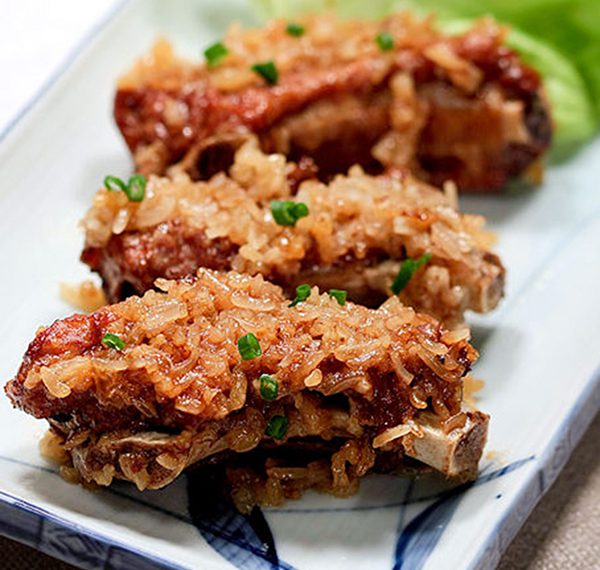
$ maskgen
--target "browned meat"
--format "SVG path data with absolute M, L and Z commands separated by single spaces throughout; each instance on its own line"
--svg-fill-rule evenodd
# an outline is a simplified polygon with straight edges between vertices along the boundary
M 106 486 L 115 478 L 133 481 L 142 489 L 168 485 L 186 466 L 210 458 L 227 462 L 232 453 L 244 453 L 260 447 L 268 454 L 301 443 L 316 451 L 327 447 L 332 467 L 324 477 L 312 478 L 314 486 L 344 495 L 355 487 L 356 479 L 373 468 L 379 455 L 412 456 L 451 476 L 473 477 L 486 439 L 487 415 L 462 409 L 462 380 L 476 357 L 476 351 L 467 343 L 467 333 L 449 332 L 431 317 L 419 315 L 393 297 L 376 310 L 338 301 L 313 289 L 309 299 L 291 308 L 279 288 L 258 277 L 200 269 L 197 278 L 159 282 L 160 289 L 102 309 L 88 316 L 78 315 L 58 321 L 39 331 L 28 349 L 18 374 L 5 388 L 14 405 L 37 417 L 48 419 L 58 443 L 82 478 Z M 238 340 L 252 333 L 261 349 L 243 360 Z M 272 391 L 265 392 L 263 375 L 267 373 Z M 105 345 L 107 332 L 113 335 L 113 345 Z
M 283 287 L 292 297 L 297 286 L 305 282 L 326 289 L 345 289 L 350 299 L 373 307 L 388 297 L 391 284 L 403 260 L 431 253 L 431 261 L 417 272 L 400 295 L 403 302 L 452 324 L 462 321 L 465 309 L 486 312 L 495 307 L 503 293 L 504 270 L 497 256 L 487 251 L 490 241 L 481 217 L 461 214 L 455 209 L 451 186 L 446 194 L 397 171 L 387 176 L 369 176 L 356 166 L 348 176 L 338 176 L 327 185 L 316 180 L 303 181 L 293 197 L 293 179 L 300 167 L 286 162 L 282 155 L 266 155 L 259 150 L 253 139 L 238 148 L 229 176 L 222 173 L 207 181 L 193 182 L 185 172 L 177 171 L 167 178 L 150 178 L 146 198 L 140 203 L 130 202 L 123 193 L 100 190 L 84 221 L 87 242 L 81 259 L 102 276 L 108 299 L 114 302 L 130 294 L 147 292 L 157 277 L 178 278 L 193 274 L 198 267 L 235 270 L 253 275 L 260 274 Z M 309 214 L 290 227 L 275 223 L 270 206 L 272 200 L 286 201 L 292 198 L 309 206 Z
M 152 288 L 156 279 L 160 277 L 177 278 L 193 275 L 199 267 L 224 270 L 230 268 L 233 255 L 237 253 L 238 247 L 225 238 L 217 238 L 209 239 L 204 232 L 191 227 L 177 219 L 163 222 L 147 231 L 130 231 L 111 237 L 104 248 L 87 247 L 82 254 L 82 260 L 93 269 L 102 275 L 107 297 L 114 302 L 133 294 L 140 294 Z
M 153 53 L 141 61 L 120 82 L 115 101 L 115 119 L 135 158 L 137 169 L 146 173 L 164 173 L 167 166 L 181 160 L 193 145 L 247 131 L 258 134 L 265 151 L 283 152 L 294 161 L 305 155 L 313 158 L 323 175 L 342 172 L 355 162 L 372 171 L 391 166 L 409 167 L 425 180 L 438 185 L 451 178 L 462 189 L 496 189 L 524 173 L 543 155 L 551 142 L 552 126 L 539 75 L 503 44 L 505 32 L 487 19 L 462 36 L 446 37 L 434 28 L 429 20 L 421 21 L 402 13 L 380 22 L 341 22 L 326 16 L 303 21 L 306 32 L 300 39 L 286 34 L 286 21 L 273 21 L 262 30 L 231 29 L 223 41 L 230 53 L 214 66 L 177 59 L 165 43 L 158 43 Z M 250 69 L 253 64 L 273 60 L 280 75 L 276 84 L 271 86 Z M 383 31 L 391 35 L 394 45 L 387 52 L 377 47 L 376 36 Z M 216 162 L 204 164 L 210 177 L 222 164 L 222 155 L 211 153 Z M 198 176 L 204 176 L 204 168 L 198 168 Z

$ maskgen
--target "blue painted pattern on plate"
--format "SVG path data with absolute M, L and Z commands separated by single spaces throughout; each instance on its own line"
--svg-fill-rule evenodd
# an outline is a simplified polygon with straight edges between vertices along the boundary
M 394 570 L 417 570 L 422 568 L 441 537 L 465 492 L 469 489 L 499 478 L 521 467 L 535 458 L 533 456 L 513 462 L 489 473 L 482 473 L 476 481 L 464 484 L 445 492 L 441 493 L 437 499 L 418 514 L 400 531 L 396 544 Z
M 275 569 L 292 570 L 293 567 L 279 559 L 273 535 L 264 514 L 259 507 L 255 507 L 250 514 L 242 514 L 222 495 L 221 482 L 223 477 L 222 468 L 212 468 L 194 470 L 187 474 L 188 511 L 193 523 L 209 545 L 224 558 L 238 568 L 246 570 L 270 570 Z
M 238 568 L 254 570 L 265 570 L 278 569 L 291 570 L 293 567 L 279 558 L 274 538 L 262 509 L 256 508 L 248 515 L 241 514 L 222 495 L 219 482 L 223 474 L 216 472 L 211 473 L 203 472 L 201 478 L 194 472 L 187 475 L 188 511 L 192 522 L 209 545 L 224 558 Z M 400 517 L 392 570 L 421 569 L 435 548 L 464 495 L 469 489 L 492 481 L 516 470 L 535 459 L 531 456 L 511 463 L 488 473 L 485 468 L 476 481 L 449 488 L 442 482 L 443 490 L 432 492 L 431 481 L 422 481 L 418 484 L 407 478 L 404 496 L 401 502 L 372 506 L 373 509 L 400 508 Z M 405 525 L 406 507 L 424 503 L 417 514 Z M 335 510 L 350 512 L 356 510 L 351 506 Z M 315 511 L 311 514 L 316 515 L 320 511 Z

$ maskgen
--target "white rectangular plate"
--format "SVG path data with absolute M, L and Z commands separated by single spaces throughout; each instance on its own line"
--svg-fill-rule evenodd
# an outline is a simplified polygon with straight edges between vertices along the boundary
M 469 197 L 462 200 L 464 209 L 486 215 L 499 237 L 498 250 L 509 271 L 507 297 L 496 314 L 472 320 L 475 343 L 482 355 L 474 374 L 486 380 L 479 405 L 493 416 L 488 451 L 479 481 L 457 490 L 434 478 L 368 477 L 357 496 L 343 500 L 312 493 L 279 509 L 266 509 L 250 520 L 225 508 L 209 520 L 194 515 L 199 500 L 188 496 L 185 477 L 164 491 L 139 493 L 126 484 L 94 493 L 66 483 L 38 454 L 37 442 L 45 429 L 44 423 L 12 410 L 6 398 L 0 398 L 0 532 L 85 568 L 341 568 L 492 568 L 524 519 L 556 475 L 600 405 L 598 365 L 600 361 L 600 191 L 600 140 L 595 141 L 567 163 L 549 169 L 545 183 L 534 191 L 515 195 Z M 0 146 L 0 295 L 5 311 L 0 323 L 0 379 L 7 380 L 15 374 L 22 354 L 38 326 L 71 313 L 58 297 L 58 283 L 89 277 L 78 260 L 83 239 L 76 226 L 105 174 L 127 175 L 131 162 L 110 115 L 115 78 L 161 34 L 171 37 L 179 50 L 199 58 L 203 47 L 220 36 L 231 19 L 251 21 L 249 7 L 241 0 L 185 1 L 135 0 L 125 3 L 54 84 L 4 136 Z

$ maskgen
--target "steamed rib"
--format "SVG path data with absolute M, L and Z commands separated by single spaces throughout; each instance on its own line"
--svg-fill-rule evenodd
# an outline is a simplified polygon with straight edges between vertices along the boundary
M 428 413 L 419 414 L 419 432 L 409 432 L 403 439 L 403 444 L 406 455 L 414 458 L 450 476 L 475 477 L 475 473 L 468 474 L 478 460 L 478 450 L 483 448 L 487 435 L 487 416 L 478 411 L 463 407 L 463 411 L 449 420 L 441 421 L 440 418 Z M 444 424 L 451 424 L 449 428 Z
M 434 318 L 416 313 L 393 297 L 376 310 L 348 303 L 342 306 L 333 298 L 314 289 L 306 301 L 290 308 L 280 288 L 256 277 L 200 269 L 197 277 L 178 281 L 160 280 L 160 289 L 93 312 L 60 320 L 39 331 L 28 349 L 18 374 L 5 388 L 14 405 L 39 418 L 47 418 L 56 437 L 83 479 L 107 486 L 115 478 L 133 481 L 142 489 L 163 487 L 188 466 L 211 457 L 226 463 L 231 455 L 262 448 L 268 455 L 301 444 L 316 452 L 325 445 L 331 466 L 317 485 L 343 495 L 359 476 L 377 467 L 378 458 L 401 458 L 404 452 L 451 476 L 474 477 L 485 440 L 487 416 L 478 412 L 466 416 L 462 409 L 462 380 L 477 355 L 466 339 L 455 340 Z M 242 360 L 237 344 L 239 338 L 249 333 L 255 334 L 263 354 L 250 360 Z M 276 399 L 268 402 L 260 393 L 260 375 L 269 373 L 279 385 Z M 274 416 L 284 416 L 290 424 L 278 440 L 265 429 Z M 102 344 L 107 332 L 117 336 L 125 343 L 121 350 Z M 457 457 L 451 442 L 460 440 L 467 449 Z M 421 451 L 432 437 L 439 443 Z M 478 437 L 468 437 L 476 425 Z
M 161 40 L 150 54 L 138 62 L 119 83 L 114 110 L 116 121 L 134 157 L 138 171 L 163 174 L 167 166 L 181 160 L 193 145 L 201 144 L 208 149 L 220 139 L 241 132 L 257 133 L 265 150 L 281 152 L 296 160 L 303 155 L 313 158 L 324 174 L 341 172 L 357 162 L 367 168 L 409 167 L 422 178 L 439 186 L 451 178 L 462 189 L 495 189 L 533 168 L 550 145 L 552 126 L 539 75 L 520 60 L 519 56 L 504 45 L 505 31 L 490 20 L 480 21 L 464 35 L 448 37 L 436 30 L 430 19 L 422 20 L 401 13 L 379 22 L 341 21 L 326 15 L 304 20 L 305 34 L 298 38 L 286 34 L 286 21 L 277 20 L 258 30 L 243 30 L 234 25 L 222 40 L 230 53 L 212 67 L 176 57 L 167 43 Z M 276 85 L 269 85 L 250 67 L 271 60 L 280 74 Z M 222 154 L 208 152 L 197 175 L 210 175 L 222 166 Z M 386 52 L 377 45 L 376 36 L 387 32 L 393 39 L 393 46 Z
M 262 275 L 285 288 L 293 297 L 295 287 L 302 283 L 347 290 L 351 300 L 374 305 L 390 295 L 390 286 L 403 260 L 431 254 L 430 263 L 418 270 L 400 296 L 405 303 L 451 323 L 461 321 L 466 308 L 485 313 L 495 307 L 502 295 L 505 271 L 498 258 L 487 250 L 491 237 L 483 229 L 484 218 L 457 212 L 450 187 L 446 194 L 402 173 L 373 177 L 354 167 L 347 176 L 338 176 L 327 185 L 316 180 L 303 180 L 295 196 L 288 175 L 298 169 L 281 155 L 264 155 L 253 140 L 238 148 L 229 176 L 221 173 L 207 181 L 193 182 L 185 172 L 177 171 L 167 178 L 150 177 L 145 199 L 140 204 L 129 202 L 123 193 L 100 190 L 83 223 L 87 242 L 81 259 L 102 276 L 109 300 L 115 301 L 130 293 L 142 293 L 152 287 L 156 277 L 178 278 L 193 274 L 199 266 Z M 292 227 L 277 225 L 270 210 L 271 200 L 293 200 L 307 204 L 310 213 Z

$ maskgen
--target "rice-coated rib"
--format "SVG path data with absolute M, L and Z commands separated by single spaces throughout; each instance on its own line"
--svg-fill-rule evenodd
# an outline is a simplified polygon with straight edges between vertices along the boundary
M 465 406 L 461 414 L 456 415 L 452 419 L 444 421 L 439 417 L 426 412 L 419 415 L 419 432 L 410 432 L 403 439 L 403 444 L 406 455 L 414 458 L 452 477 L 474 478 L 477 473 L 473 471 L 478 462 L 487 439 L 487 431 L 488 417 L 480 411 L 470 409 Z M 455 422 L 460 422 L 455 426 L 451 426 Z
M 416 313 L 393 297 L 376 310 L 348 303 L 342 306 L 330 296 L 313 291 L 308 300 L 291 308 L 280 288 L 256 277 L 200 269 L 197 277 L 179 281 L 160 281 L 161 292 L 153 291 L 87 315 L 78 315 L 58 321 L 39 331 L 28 349 L 17 376 L 5 388 L 14 405 L 39 418 L 47 418 L 83 479 L 108 485 L 115 477 L 133 481 L 141 488 L 158 488 L 170 482 L 189 464 L 222 452 L 245 452 L 266 444 L 277 447 L 299 440 L 330 442 L 340 453 L 351 440 L 363 450 L 359 455 L 365 472 L 374 467 L 378 454 L 402 454 L 404 437 L 410 434 L 419 439 L 429 435 L 419 428 L 422 413 L 435 416 L 447 435 L 471 429 L 462 408 L 462 379 L 477 356 L 463 335 L 451 335 L 434 318 Z M 437 459 L 423 453 L 429 463 L 451 476 L 474 476 L 486 436 L 472 442 L 469 460 L 460 464 L 460 472 L 444 462 L 442 448 Z M 250 332 L 257 337 L 263 354 L 251 360 L 242 360 L 236 341 Z M 279 440 L 264 433 L 269 420 L 278 414 L 287 417 L 290 426 Z M 275 401 L 268 401 L 260 395 L 260 375 L 270 374 L 279 387 Z M 102 344 L 107 332 L 118 336 L 125 343 L 121 350 Z M 407 446 L 413 456 L 419 457 L 417 443 Z M 485 434 L 487 416 L 481 414 L 478 420 Z
M 369 176 L 356 166 L 347 176 L 337 176 L 327 185 L 316 180 L 303 180 L 295 196 L 287 175 L 296 168 L 281 155 L 265 155 L 252 139 L 239 148 L 229 175 L 219 174 L 208 181 L 193 182 L 184 172 L 177 171 L 167 178 L 150 177 L 145 198 L 141 203 L 131 203 L 123 193 L 100 190 L 84 221 L 86 244 L 82 259 L 102 276 L 109 300 L 115 301 L 130 293 L 141 294 L 152 287 L 156 277 L 180 278 L 194 273 L 198 266 L 261 275 L 281 286 L 293 296 L 296 285 L 307 282 L 325 289 L 346 289 L 351 300 L 372 305 L 384 300 L 391 293 L 390 286 L 404 258 L 417 258 L 427 253 L 432 256 L 428 264 L 418 270 L 401 294 L 402 301 L 449 323 L 461 322 L 466 308 L 484 313 L 494 308 L 503 294 L 504 269 L 497 256 L 487 250 L 492 236 L 483 229 L 483 217 L 458 213 L 450 186 L 445 194 L 400 171 L 386 176 Z M 307 204 L 310 213 L 292 227 L 278 225 L 271 214 L 271 200 L 293 200 Z
M 219 135 L 230 135 L 241 130 L 257 133 L 265 150 L 283 152 L 294 160 L 306 154 L 315 160 L 324 174 L 341 172 L 357 162 L 366 167 L 407 166 L 424 179 L 438 185 L 452 178 L 461 189 L 492 189 L 501 187 L 510 179 L 524 174 L 544 154 L 550 143 L 552 126 L 539 75 L 520 60 L 519 56 L 504 45 L 505 30 L 485 19 L 461 36 L 448 37 L 437 30 L 430 19 L 421 20 L 401 13 L 379 22 L 339 21 L 327 14 L 302 21 L 306 33 L 300 38 L 286 34 L 287 21 L 275 20 L 262 29 L 246 31 L 234 25 L 222 40 L 230 53 L 210 68 L 203 62 L 182 60 L 174 55 L 169 45 L 162 41 L 120 81 L 115 101 L 115 119 L 135 158 L 137 169 L 146 173 L 163 173 L 168 165 L 179 161 L 193 145 Z M 275 85 L 269 85 L 251 69 L 252 64 L 273 61 L 280 75 Z M 392 35 L 392 49 L 382 50 L 375 39 L 380 32 Z M 210 173 L 220 166 L 222 156 L 212 154 L 217 163 L 207 166 Z

